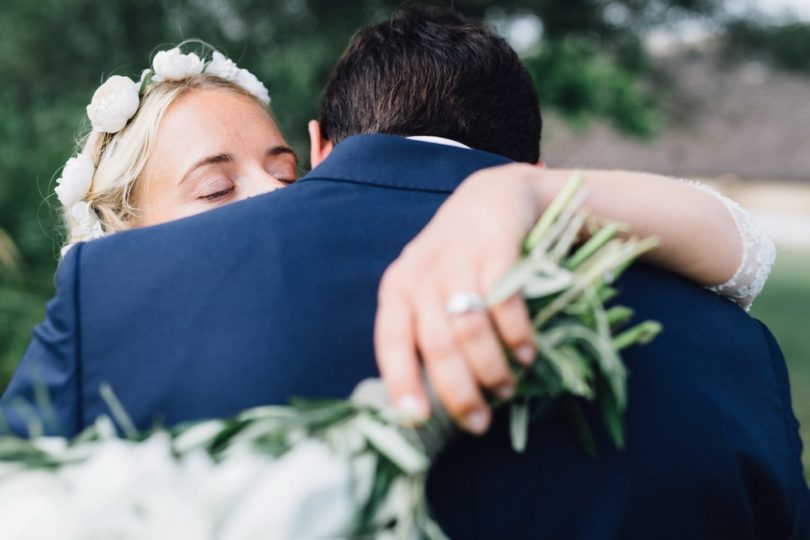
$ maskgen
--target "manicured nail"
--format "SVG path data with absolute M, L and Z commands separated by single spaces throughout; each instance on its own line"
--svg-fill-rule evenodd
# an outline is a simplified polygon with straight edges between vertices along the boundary
M 507 400 L 513 397 L 515 392 L 515 385 L 512 383 L 506 383 L 494 389 L 494 393 L 496 397 L 503 400 Z
M 487 429 L 489 425 L 489 413 L 485 410 L 477 410 L 467 414 L 465 421 L 465 426 L 467 430 L 474 434 L 479 435 L 483 434 Z
M 536 355 L 536 350 L 532 345 L 528 344 L 523 344 L 515 349 L 514 352 L 515 357 L 524 365 L 529 365 L 533 363 L 535 359 Z
M 405 394 L 399 399 L 397 408 L 406 422 L 418 422 L 426 419 L 427 414 L 420 399 L 412 394 Z

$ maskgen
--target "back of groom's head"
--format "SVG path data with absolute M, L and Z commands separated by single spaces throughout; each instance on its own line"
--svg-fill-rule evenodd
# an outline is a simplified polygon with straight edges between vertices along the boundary
M 529 75 L 512 48 L 501 38 L 483 24 L 466 20 L 455 12 L 409 9 L 400 11 L 391 18 L 362 30 L 355 36 L 338 62 L 324 91 L 321 106 L 321 128 L 323 137 L 336 144 L 348 136 L 365 133 L 381 133 L 404 136 L 427 135 L 449 138 L 479 149 L 502 155 L 516 161 L 533 163 L 539 161 L 541 120 L 538 98 Z

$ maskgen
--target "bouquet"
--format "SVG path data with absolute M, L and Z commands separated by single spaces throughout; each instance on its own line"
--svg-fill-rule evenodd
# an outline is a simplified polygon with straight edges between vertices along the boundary
M 445 538 L 430 516 L 425 497 L 425 481 L 431 461 L 456 433 L 450 420 L 436 402 L 433 417 L 421 426 L 412 426 L 387 405 L 380 380 L 363 381 L 348 400 L 294 401 L 288 406 L 269 406 L 250 409 L 231 419 L 203 421 L 139 434 L 108 386 L 101 391 L 125 437 L 120 437 L 111 419 L 104 416 L 74 440 L 40 437 L 27 440 L 11 437 L 0 438 L 0 538 L 7 540 L 151 539 L 220 540 L 327 538 Z M 619 332 L 632 316 L 630 308 L 604 305 L 617 294 L 611 283 L 643 252 L 655 246 L 655 240 L 621 239 L 625 225 L 595 221 L 584 208 L 585 194 L 579 177 L 574 177 L 552 203 L 525 240 L 522 258 L 493 289 L 488 300 L 493 305 L 518 292 L 524 295 L 533 318 L 538 357 L 530 368 L 511 362 L 518 382 L 515 398 L 491 402 L 492 407 L 510 407 L 512 445 L 517 452 L 524 450 L 531 421 L 558 403 L 568 414 L 585 449 L 595 453 L 594 441 L 582 406 L 595 403 L 616 446 L 622 446 L 627 373 L 619 353 L 629 346 L 650 341 L 661 328 L 651 320 Z M 590 239 L 580 246 L 576 243 L 582 228 L 591 226 Z

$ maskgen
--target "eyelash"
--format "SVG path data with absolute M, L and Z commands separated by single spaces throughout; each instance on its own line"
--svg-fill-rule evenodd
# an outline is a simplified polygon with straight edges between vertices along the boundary
M 207 195 L 200 197 L 202 199 L 212 202 L 217 200 L 223 197 L 228 195 L 234 191 L 235 187 L 229 187 L 229 188 Z
M 236 189 L 232 186 L 228 188 L 208 195 L 201 196 L 200 199 L 205 200 L 209 202 L 213 202 L 218 200 L 230 194 Z M 280 178 L 276 179 L 286 185 L 291 185 L 295 183 L 297 179 L 295 178 L 290 179 Z

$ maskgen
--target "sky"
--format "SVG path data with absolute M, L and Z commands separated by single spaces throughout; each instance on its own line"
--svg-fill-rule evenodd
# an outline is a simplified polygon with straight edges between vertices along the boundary
M 746 4 L 751 5 L 769 14 L 778 15 L 787 10 L 791 11 L 796 15 L 805 20 L 810 20 L 810 0 L 730 0 L 728 4 L 745 6 Z
M 773 17 L 794 16 L 805 21 L 810 21 L 810 0 L 727 0 L 726 7 L 732 13 L 743 14 L 754 10 Z M 496 26 L 519 53 L 527 53 L 533 49 L 542 35 L 542 22 L 535 15 L 528 15 L 510 19 L 495 19 L 491 21 Z M 686 21 L 674 27 L 654 29 L 648 37 L 648 42 L 654 51 L 664 51 L 677 44 L 702 41 L 712 34 L 701 21 Z M 621 12 L 614 15 L 621 18 Z

